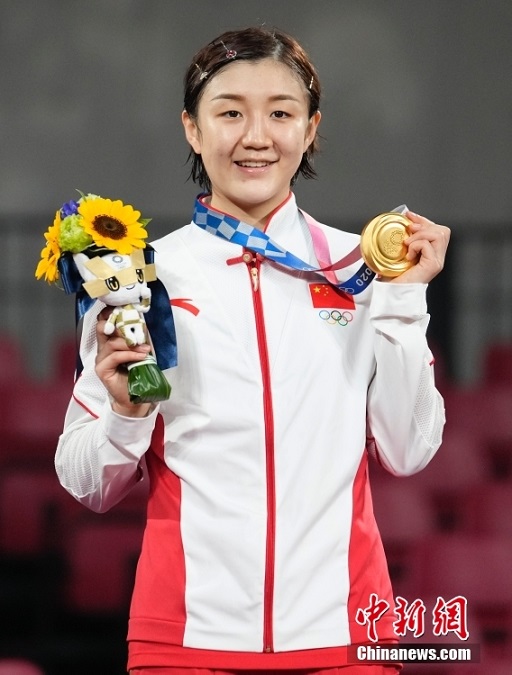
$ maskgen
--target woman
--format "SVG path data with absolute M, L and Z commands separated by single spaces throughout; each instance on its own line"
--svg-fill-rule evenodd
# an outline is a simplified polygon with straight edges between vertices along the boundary
M 431 355 L 426 342 L 426 285 L 442 269 L 449 230 L 411 212 L 411 236 L 405 241 L 413 266 L 391 281 L 371 280 L 360 272 L 360 261 L 351 260 L 339 279 L 358 279 L 357 295 L 335 290 L 332 270 L 323 276 L 314 270 L 346 256 L 359 244 L 356 236 L 318 224 L 298 209 L 290 187 L 300 174 L 310 178 L 320 116 L 320 86 L 315 69 L 296 40 L 278 31 L 253 28 L 225 33 L 197 53 L 186 74 L 183 125 L 191 149 L 192 175 L 208 193 L 197 201 L 192 222 L 155 243 L 157 272 L 172 299 L 179 299 L 174 312 L 179 350 L 179 366 L 167 372 L 173 388 L 169 401 L 156 405 L 130 403 L 123 364 L 144 359 L 147 345 L 128 349 L 122 337 L 106 337 L 102 330 L 110 309 L 87 314 L 82 343 L 83 374 L 76 384 L 55 462 L 62 485 L 81 502 L 99 512 L 117 503 L 141 477 L 143 457 L 150 483 L 147 526 L 136 578 L 129 627 L 129 667 L 133 673 L 257 670 L 340 670 L 343 674 L 395 672 L 395 667 L 354 665 L 346 646 L 368 641 L 368 628 L 360 618 L 372 594 L 392 605 L 392 595 L 384 554 L 372 511 L 367 476 L 367 456 L 372 452 L 390 472 L 403 476 L 423 469 L 440 445 L 444 416 L 442 400 L 435 388 Z M 395 641 L 392 609 L 379 620 L 379 641 Z

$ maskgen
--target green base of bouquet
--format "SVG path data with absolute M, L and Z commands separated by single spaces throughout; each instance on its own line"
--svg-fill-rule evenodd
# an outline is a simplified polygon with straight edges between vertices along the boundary
M 131 402 L 136 404 L 146 402 L 157 402 L 166 400 L 170 397 L 171 387 L 167 379 L 157 364 L 153 356 L 150 356 L 143 362 L 132 364 L 128 367 L 128 389 Z

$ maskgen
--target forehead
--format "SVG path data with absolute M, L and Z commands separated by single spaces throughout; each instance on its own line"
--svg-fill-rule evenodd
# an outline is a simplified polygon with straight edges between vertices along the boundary
M 273 98 L 284 95 L 292 97 L 307 104 L 307 92 L 299 76 L 288 66 L 280 62 L 269 58 L 258 61 L 240 61 L 231 63 L 215 74 L 207 84 L 203 93 L 203 100 L 211 101 L 220 96 L 239 96 L 247 99 L 256 97 Z

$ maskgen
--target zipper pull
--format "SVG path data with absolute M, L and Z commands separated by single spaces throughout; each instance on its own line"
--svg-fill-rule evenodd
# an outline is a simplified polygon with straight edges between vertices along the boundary
M 249 269 L 253 286 L 253 291 L 257 292 L 259 288 L 258 258 L 251 253 L 247 251 L 242 255 L 242 259 L 249 267 Z
M 258 269 L 255 264 L 250 268 L 251 277 L 253 286 L 253 292 L 257 292 L 259 288 L 259 278 Z

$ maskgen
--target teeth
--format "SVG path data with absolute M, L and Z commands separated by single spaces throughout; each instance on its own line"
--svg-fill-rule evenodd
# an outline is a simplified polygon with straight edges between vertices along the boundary
M 252 168 L 260 168 L 268 165 L 270 163 L 266 162 L 246 161 L 244 162 L 238 162 L 236 163 L 243 167 Z

